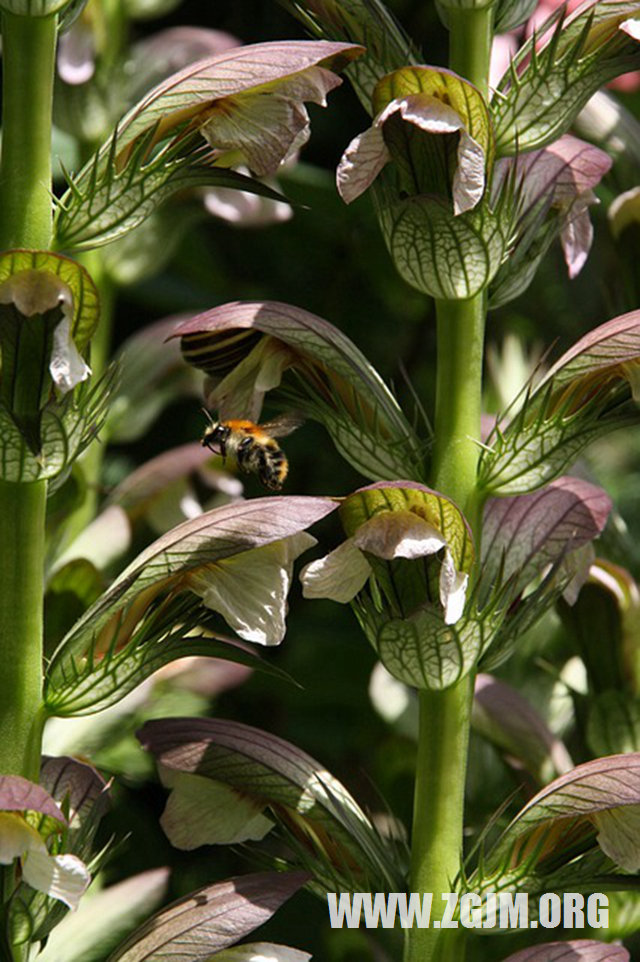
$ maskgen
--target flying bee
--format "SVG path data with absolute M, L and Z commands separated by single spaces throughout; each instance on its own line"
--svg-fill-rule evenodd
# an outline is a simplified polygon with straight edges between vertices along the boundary
M 220 453 L 224 459 L 229 455 L 235 457 L 239 468 L 243 473 L 255 473 L 263 485 L 272 490 L 281 490 L 288 472 L 288 459 L 274 438 L 288 436 L 304 422 L 300 417 L 284 415 L 260 425 L 248 420 L 232 420 L 214 421 L 208 411 L 202 409 L 210 422 L 205 430 L 201 443 L 216 453 Z

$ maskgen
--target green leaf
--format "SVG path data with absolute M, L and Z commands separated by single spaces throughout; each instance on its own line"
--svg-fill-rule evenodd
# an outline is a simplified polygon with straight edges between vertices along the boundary
M 374 479 L 404 477 L 418 479 L 422 476 L 422 452 L 418 440 L 396 401 L 376 371 L 353 343 L 334 326 L 307 311 L 277 302 L 233 302 L 196 316 L 180 325 L 171 336 L 180 338 L 185 361 L 203 370 L 218 381 L 208 400 L 222 418 L 241 417 L 258 420 L 266 387 L 277 387 L 285 371 L 284 392 L 288 405 L 325 424 L 342 455 L 363 474 Z
M 604 0 L 598 4 L 582 7 L 564 24 L 564 8 L 560 7 L 521 48 L 513 59 L 511 66 L 499 84 L 492 105 L 496 135 L 496 148 L 500 156 L 536 149 L 552 142 L 568 130 L 582 108 L 596 91 L 611 79 L 640 67 L 640 49 L 638 43 L 619 29 L 621 23 L 637 14 L 640 9 L 639 3 L 617 0 Z M 547 35 L 552 30 L 551 38 L 538 50 L 539 38 Z
M 117 948 L 109 957 L 107 962 L 158 962 L 169 957 L 175 962 L 206 962 L 223 949 L 233 944 L 267 921 L 308 879 L 304 873 L 280 873 L 266 872 L 236 878 L 209 886 L 191 893 L 154 916 Z
M 45 651 L 50 655 L 61 639 L 83 613 L 99 596 L 103 589 L 103 578 L 93 564 L 83 559 L 77 559 L 67 563 L 57 571 L 49 581 L 44 604 L 44 627 Z
M 40 17 L 48 17 L 62 10 L 69 4 L 69 0 L 3 0 L 0 4 L 0 8 L 15 16 L 39 18 Z

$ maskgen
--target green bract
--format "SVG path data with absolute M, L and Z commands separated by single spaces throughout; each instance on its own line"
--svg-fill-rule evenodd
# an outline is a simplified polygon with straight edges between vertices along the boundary
M 599 326 L 577 342 L 551 369 L 534 391 L 528 391 L 523 407 L 506 427 L 499 420 L 487 440 L 479 470 L 479 486 L 484 492 L 502 495 L 530 492 L 561 474 L 592 440 L 618 427 L 637 422 L 638 375 L 640 359 L 640 312 L 631 312 Z
M 591 96 L 608 81 L 640 66 L 640 46 L 624 22 L 640 12 L 640 3 L 616 0 L 602 0 L 591 5 L 582 5 L 564 24 L 561 6 L 523 46 L 514 57 L 510 67 L 499 84 L 492 104 L 498 155 L 505 155 L 540 148 L 555 140 L 568 129 Z M 540 37 L 546 38 L 551 30 L 551 36 L 539 50 Z

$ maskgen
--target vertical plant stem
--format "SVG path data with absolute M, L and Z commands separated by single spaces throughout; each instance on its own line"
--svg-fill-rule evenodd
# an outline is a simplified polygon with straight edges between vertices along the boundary
M 14 483 L 0 481 L 0 666 L 0 773 L 20 774 L 37 781 L 39 775 L 42 722 L 42 658 L 46 482 Z M 51 160 L 51 121 L 56 35 L 56 17 L 32 18 L 2 13 L 3 64 L 3 139 L 0 169 L 0 247 L 50 248 L 52 227 Z
M 51 147 L 51 122 L 56 33 L 56 17 L 33 18 L 16 16 L 4 11 L 2 19 L 3 61 L 3 139 L 0 169 L 0 248 L 24 247 L 46 249 L 50 247 L 52 224 Z
M 0 551 L 0 722 L 0 774 L 19 774 L 37 781 L 39 776 L 41 720 L 44 536 L 46 486 L 45 482 L 24 484 L 0 481 L 0 529 L 2 533 L 2 547 Z
M 433 893 L 431 927 L 408 929 L 405 962 L 441 962 L 455 957 L 457 962 L 464 961 L 464 941 L 458 930 L 433 928 L 433 921 L 442 919 L 445 905 L 440 896 L 454 890 L 454 882 L 460 870 L 463 845 L 464 794 L 474 677 L 473 673 L 445 691 L 419 691 L 420 714 L 412 841 L 411 891 Z M 479 446 L 486 300 L 483 292 L 465 301 L 436 300 L 438 356 L 432 483 L 435 489 L 452 498 L 466 514 L 479 545 L 481 534 L 480 508 L 476 493 Z M 450 10 L 450 67 L 475 84 L 486 96 L 492 32 L 492 10 Z

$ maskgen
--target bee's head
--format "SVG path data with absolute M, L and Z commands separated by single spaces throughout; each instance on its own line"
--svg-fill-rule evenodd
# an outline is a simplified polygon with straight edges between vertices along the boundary
M 231 432 L 229 427 L 220 422 L 211 420 L 210 424 L 205 429 L 201 442 L 202 446 L 212 447 L 212 445 L 224 445 L 228 438 Z

